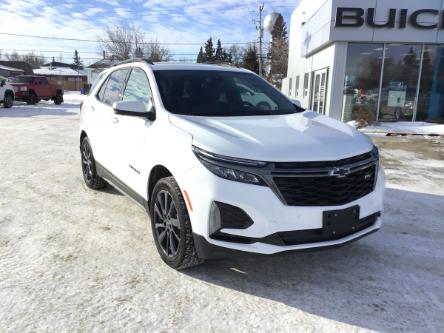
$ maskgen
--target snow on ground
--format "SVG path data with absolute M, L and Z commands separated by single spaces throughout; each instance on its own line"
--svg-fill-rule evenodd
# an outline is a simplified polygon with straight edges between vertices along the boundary
M 0 332 L 38 332 L 109 331 L 144 332 L 148 331 L 225 332 L 277 331 L 282 332 L 362 332 L 371 331 L 394 332 L 444 332 L 444 221 L 444 139 L 417 137 L 376 137 L 387 175 L 388 187 L 385 198 L 384 226 L 377 233 L 344 247 L 331 250 L 270 257 L 236 258 L 210 262 L 191 270 L 177 272 L 164 265 L 157 254 L 145 211 L 110 187 L 103 191 L 92 191 L 85 186 L 82 180 L 78 147 L 78 102 L 67 102 L 59 106 L 49 102 L 31 106 L 21 104 L 0 112 L 0 309 Z
M 401 121 L 397 122 L 381 122 L 374 125 L 371 125 L 360 128 L 360 131 L 367 133 L 390 133 L 413 134 L 418 134 L 429 135 L 433 134 L 438 135 L 444 135 L 444 124 L 440 124 L 423 122 L 414 122 Z M 347 123 L 354 127 L 359 127 L 360 123 L 356 121 L 351 121 Z
M 64 91 L 64 101 L 67 102 L 80 102 L 84 100 L 87 96 L 82 94 L 79 93 L 81 92 L 75 91 Z

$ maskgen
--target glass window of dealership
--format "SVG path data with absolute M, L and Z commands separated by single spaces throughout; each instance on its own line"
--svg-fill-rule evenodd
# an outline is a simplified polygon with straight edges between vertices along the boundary
M 348 42 L 342 106 L 342 120 L 364 119 L 370 122 L 377 121 L 393 121 L 397 120 L 412 121 L 444 122 L 444 44 L 396 43 L 368 43 Z

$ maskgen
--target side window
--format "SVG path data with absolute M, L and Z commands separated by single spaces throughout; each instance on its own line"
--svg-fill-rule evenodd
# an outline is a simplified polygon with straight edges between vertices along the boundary
M 127 82 L 127 83 L 123 97 L 123 101 L 141 101 L 147 106 L 152 96 L 152 93 L 150 88 L 149 81 L 144 71 L 138 68 L 133 68 Z
M 103 95 L 102 102 L 110 106 L 115 102 L 119 101 L 122 99 L 125 82 L 128 73 L 128 69 L 115 70 L 117 71 L 112 72 L 107 81 L 106 88 Z
M 289 79 L 288 92 L 288 94 L 291 98 L 292 92 L 292 83 L 293 85 L 292 81 L 293 83 L 291 76 Z
M 304 76 L 304 80 L 303 95 L 304 97 L 308 95 L 309 78 L 309 73 L 305 73 Z
M 99 101 L 103 102 L 104 94 L 105 94 L 106 88 L 109 78 L 105 79 L 105 80 L 100 88 L 100 89 L 97 95 L 98 100 L 101 100 Z
M 297 97 L 299 94 L 299 90 L 300 76 L 298 76 L 300 75 L 296 76 L 295 89 L 295 96 Z

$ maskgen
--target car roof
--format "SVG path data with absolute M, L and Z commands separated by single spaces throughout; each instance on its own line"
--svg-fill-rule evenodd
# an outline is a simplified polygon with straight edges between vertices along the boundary
M 251 72 L 243 68 L 236 67 L 232 65 L 228 64 L 212 64 L 190 63 L 185 63 L 163 62 L 155 63 L 151 66 L 152 71 L 163 70 L 205 70 L 224 71 L 247 72 Z
M 153 71 L 172 70 L 196 70 L 219 71 L 241 72 L 246 73 L 254 73 L 246 69 L 237 67 L 231 64 L 203 64 L 199 63 L 167 62 L 160 62 L 150 63 L 146 61 L 142 60 L 136 60 L 132 62 L 131 60 L 118 63 L 111 67 L 106 70 L 107 71 L 112 70 L 114 68 L 122 66 L 123 67 L 139 64 L 148 65 Z

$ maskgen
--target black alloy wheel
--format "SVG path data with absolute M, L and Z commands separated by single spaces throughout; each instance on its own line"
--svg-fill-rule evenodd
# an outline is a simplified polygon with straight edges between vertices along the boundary
M 171 258 L 173 258 L 178 252 L 181 240 L 180 231 L 180 223 L 178 217 L 177 209 L 172 197 L 166 190 L 158 191 L 154 205 L 154 224 L 156 236 L 160 247 L 164 254 Z
M 205 261 L 198 257 L 194 242 L 191 222 L 188 213 L 187 207 L 180 189 L 173 177 L 159 179 L 152 192 L 152 198 L 150 201 L 150 213 L 153 237 L 158 251 L 163 261 L 169 266 L 178 270 L 187 268 L 201 264 Z

